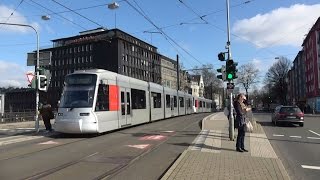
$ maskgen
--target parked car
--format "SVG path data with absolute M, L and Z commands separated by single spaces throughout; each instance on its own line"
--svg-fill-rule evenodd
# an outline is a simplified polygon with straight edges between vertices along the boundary
M 304 114 L 300 109 L 299 107 L 295 106 L 282 106 L 282 105 L 276 107 L 273 114 L 272 115 L 272 123 L 273 121 L 274 125 L 277 125 L 281 123 L 288 123 L 299 124 L 302 128 L 304 125 Z

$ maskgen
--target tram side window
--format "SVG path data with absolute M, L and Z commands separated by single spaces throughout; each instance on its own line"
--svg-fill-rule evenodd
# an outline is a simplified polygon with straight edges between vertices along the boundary
M 131 95 L 132 105 L 132 109 L 146 109 L 146 96 L 145 91 L 141 90 L 133 89 L 131 89 Z
M 174 96 L 174 107 L 177 107 L 177 96 Z
M 152 107 L 157 108 L 161 108 L 161 93 L 159 93 L 151 92 L 151 94 L 153 98 L 153 104 L 154 106 Z
M 183 97 L 179 97 L 179 99 L 180 107 L 184 107 L 184 98 Z
M 200 107 L 202 107 L 202 101 L 200 101 Z
M 188 99 L 188 106 L 190 109 L 191 105 L 191 99 Z
M 99 84 L 98 92 L 97 96 L 97 100 L 96 104 L 95 111 L 109 111 L 109 86 L 104 84 Z
M 171 104 L 170 101 L 170 95 L 166 95 L 166 108 L 170 108 L 171 107 L 170 104 Z

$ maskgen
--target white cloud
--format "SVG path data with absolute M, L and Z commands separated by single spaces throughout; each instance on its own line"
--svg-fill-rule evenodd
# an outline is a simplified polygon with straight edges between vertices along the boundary
M 320 8 L 320 4 L 312 5 L 296 4 L 286 8 L 279 8 L 265 14 L 259 14 L 254 17 L 247 19 L 243 19 L 236 22 L 233 27 L 232 31 L 239 36 L 245 39 L 254 43 L 260 48 L 276 45 L 280 45 L 301 46 L 305 34 L 307 34 L 309 30 L 316 21 L 319 16 Z
M 26 18 L 20 13 L 11 8 L 8 7 L 3 5 L 0 5 L 0 17 L 10 17 L 7 22 L 7 18 L 1 18 L 1 20 L 0 22 L 5 23 L 23 24 L 30 25 L 36 29 L 36 30 L 40 30 L 40 26 L 38 23 L 34 22 L 28 22 Z M 16 26 L 6 25 L 0 25 L 0 33 L 6 32 L 15 33 L 24 33 L 28 32 L 33 31 L 33 30 L 27 27 Z M 10 16 L 13 11 L 15 13 L 11 16 Z
M 26 73 L 27 73 L 27 69 L 24 67 L 20 65 L 15 63 L 11 63 L 10 61 L 4 61 L 0 60 L 0 87 L 10 87 L 8 86 L 15 87 L 26 87 L 28 83 Z

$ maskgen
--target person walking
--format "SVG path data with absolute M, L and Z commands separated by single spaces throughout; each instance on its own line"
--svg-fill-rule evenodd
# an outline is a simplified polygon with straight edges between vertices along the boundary
M 235 102 L 234 100 L 234 107 L 236 114 L 236 121 L 235 121 L 237 124 L 238 132 L 236 144 L 236 151 L 241 152 L 248 152 L 248 150 L 244 148 L 245 130 L 245 126 L 246 122 L 245 117 L 246 112 L 250 110 L 250 108 L 247 108 L 244 102 L 246 100 L 246 96 L 242 93 L 239 93 L 237 97 Z
M 51 132 L 53 131 L 52 126 L 50 120 L 54 118 L 54 116 L 51 105 L 49 104 L 45 101 L 44 102 L 40 110 L 40 113 L 42 117 L 45 127 L 47 132 Z

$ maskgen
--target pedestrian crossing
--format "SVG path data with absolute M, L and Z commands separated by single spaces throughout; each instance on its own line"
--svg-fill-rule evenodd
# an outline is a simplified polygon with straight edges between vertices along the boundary
M 43 137 L 45 136 L 39 136 L 23 135 L 16 135 L 18 136 L 14 136 L 4 137 L 0 138 L 0 146 L 2 146 L 16 143 L 32 140 L 38 139 Z
M 41 136 L 37 135 L 38 136 L 33 135 L 33 132 L 36 132 L 35 128 L 19 128 L 11 129 L 1 128 L 0 130 L 0 134 L 5 136 L 1 137 L 0 138 L 0 146 L 3 146 L 16 143 L 33 140 L 38 139 L 43 137 L 45 136 Z M 40 131 L 42 131 L 41 129 Z

